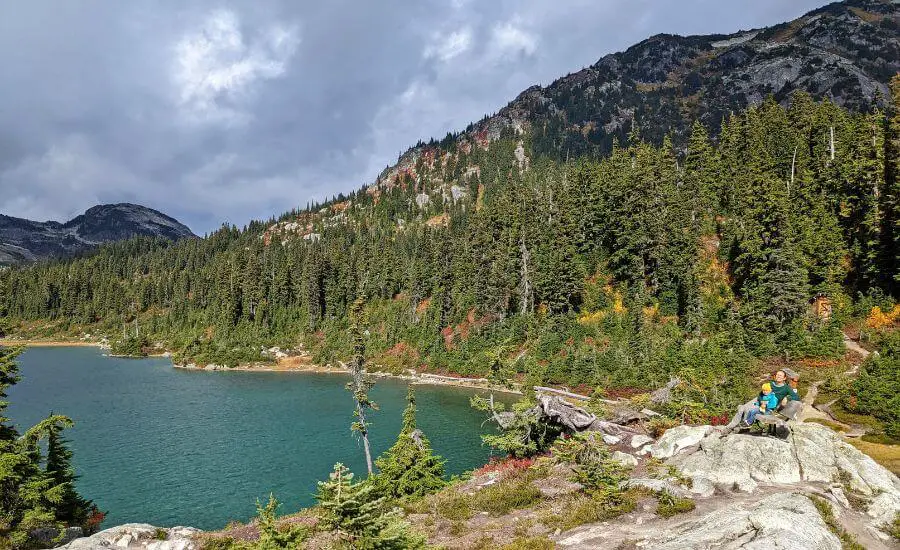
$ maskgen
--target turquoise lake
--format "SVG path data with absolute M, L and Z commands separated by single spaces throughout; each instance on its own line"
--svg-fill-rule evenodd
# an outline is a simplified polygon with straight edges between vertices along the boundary
M 351 395 L 344 389 L 345 376 L 329 374 L 220 372 L 187 371 L 173 368 L 168 358 L 126 359 L 104 357 L 97 348 L 30 348 L 19 357 L 22 381 L 11 389 L 9 414 L 19 429 L 32 425 L 52 411 L 74 418 L 76 426 L 66 432 L 74 452 L 79 491 L 109 513 L 103 527 L 129 522 L 145 522 L 160 526 L 189 525 L 205 529 L 219 529 L 231 520 L 245 521 L 254 515 L 256 499 L 266 500 L 271 491 L 283 504 L 279 512 L 288 513 L 313 503 L 317 480 L 325 479 L 336 462 L 344 462 L 360 477 L 366 475 L 362 445 L 349 430 L 353 406 Z M 491 451 L 481 443 L 483 415 L 468 406 L 473 391 L 437 386 L 417 386 L 418 421 L 436 450 L 446 459 L 447 474 L 457 474 L 486 463 Z M 381 408 L 372 417 L 371 440 L 376 457 L 393 443 L 399 430 L 407 386 L 404 381 L 379 379 L 371 394 Z

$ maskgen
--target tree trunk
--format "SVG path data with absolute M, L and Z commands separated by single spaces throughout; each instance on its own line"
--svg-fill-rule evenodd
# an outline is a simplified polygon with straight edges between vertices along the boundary
M 368 436 L 368 432 L 367 429 L 363 429 L 360 433 L 362 438 L 366 460 L 368 475 L 373 476 L 373 464 Z M 365 412 L 357 401 L 357 409 L 360 421 L 364 427 L 365 425 Z

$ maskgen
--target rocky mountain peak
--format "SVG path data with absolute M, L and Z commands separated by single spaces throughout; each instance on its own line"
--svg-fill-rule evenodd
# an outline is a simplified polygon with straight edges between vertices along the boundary
M 18 264 L 54 258 L 67 257 L 85 252 L 102 244 L 142 236 L 160 237 L 171 240 L 195 237 L 189 228 L 176 220 L 156 210 L 130 203 L 121 203 L 94 206 L 82 214 L 64 223 L 54 221 L 40 222 L 0 215 L 0 265 Z

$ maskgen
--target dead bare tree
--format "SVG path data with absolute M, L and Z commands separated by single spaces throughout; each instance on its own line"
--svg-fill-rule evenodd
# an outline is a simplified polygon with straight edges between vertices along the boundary
M 351 379 L 346 388 L 352 393 L 355 403 L 354 415 L 356 419 L 351 426 L 351 430 L 358 433 L 363 443 L 368 473 L 371 477 L 373 473 L 373 463 L 368 435 L 370 425 L 367 420 L 367 410 L 377 410 L 377 404 L 369 399 L 368 393 L 374 383 L 366 377 L 365 368 L 365 342 L 360 325 L 363 306 L 362 298 L 355 300 L 351 307 L 351 322 L 350 335 L 353 341 L 353 355 L 349 363 L 344 365 L 349 371 Z

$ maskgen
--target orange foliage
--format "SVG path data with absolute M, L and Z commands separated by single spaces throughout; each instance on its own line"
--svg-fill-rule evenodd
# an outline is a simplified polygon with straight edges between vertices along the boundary
M 880 307 L 876 306 L 872 308 L 868 317 L 866 320 L 866 326 L 873 329 L 878 329 L 893 328 L 900 325 L 900 304 L 896 304 L 889 312 L 883 312 Z

